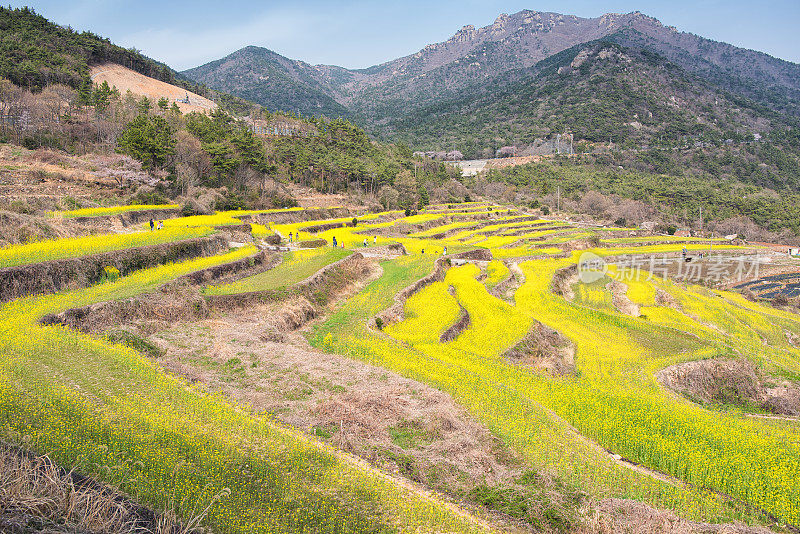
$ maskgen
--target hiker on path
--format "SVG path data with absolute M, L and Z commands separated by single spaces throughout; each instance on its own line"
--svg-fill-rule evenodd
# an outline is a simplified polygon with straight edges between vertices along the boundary
M 159 221 L 158 224 L 158 230 L 164 229 L 163 228 L 163 221 Z
M 367 247 L 367 240 L 368 239 L 364 238 L 363 245 L 365 247 Z
M 377 242 L 377 236 L 374 236 L 373 240 L 373 244 L 376 244 Z
M 291 231 L 289 234 L 289 243 L 292 243 L 293 238 L 293 234 Z
M 151 217 L 149 222 L 150 228 L 150 230 L 153 231 L 154 229 L 154 224 L 155 224 L 153 219 Z
M 443 250 L 443 255 L 447 255 L 447 247 L 445 246 Z
M 336 248 L 337 246 L 337 241 L 335 235 L 332 240 L 332 244 L 333 248 Z

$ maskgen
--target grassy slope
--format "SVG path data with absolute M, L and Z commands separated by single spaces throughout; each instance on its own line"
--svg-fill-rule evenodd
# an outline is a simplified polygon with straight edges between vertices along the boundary
M 50 453 L 61 465 L 74 466 L 121 488 L 152 507 L 163 508 L 176 501 L 181 512 L 189 516 L 196 503 L 208 502 L 226 487 L 231 492 L 210 508 L 207 524 L 219 532 L 385 532 L 403 528 L 467 532 L 478 529 L 467 519 L 458 517 L 436 503 L 402 489 L 314 441 L 280 427 L 264 417 L 253 416 L 216 397 L 209 397 L 166 373 L 134 351 L 65 328 L 37 326 L 37 317 L 71 307 L 140 294 L 184 273 L 252 254 L 252 246 L 224 255 L 145 270 L 111 283 L 53 296 L 27 298 L 3 306 L 0 327 L 0 423 L 5 436 L 15 435 L 37 451 Z
M 797 369 L 800 359 L 784 340 L 775 350 L 760 348 L 744 331 L 760 314 L 742 316 L 739 309 L 725 309 L 741 326 L 724 341 L 702 325 L 683 316 L 684 331 L 701 336 L 700 340 L 677 331 L 670 321 L 657 325 L 611 312 L 600 312 L 564 302 L 550 293 L 549 284 L 554 270 L 575 261 L 571 259 L 532 261 L 522 265 L 527 279 L 517 295 L 517 307 L 496 311 L 508 324 L 523 323 L 518 314 L 538 319 L 566 334 L 578 347 L 580 378 L 552 379 L 509 365 L 497 355 L 525 333 L 524 327 L 503 340 L 497 338 L 498 330 L 472 326 L 471 343 L 428 344 L 409 338 L 410 347 L 365 330 L 365 320 L 390 304 L 391 295 L 418 277 L 430 263 L 421 258 L 411 258 L 385 265 L 385 276 L 352 299 L 313 334 L 313 344 L 376 363 L 448 391 L 525 457 L 533 467 L 555 470 L 560 476 L 596 494 L 633 497 L 679 510 L 690 516 L 715 520 L 753 517 L 751 511 L 701 491 L 678 488 L 616 466 L 551 419 L 548 410 L 552 410 L 609 449 L 702 487 L 713 487 L 763 508 L 795 524 L 800 513 L 793 499 L 800 494 L 797 480 L 792 475 L 798 457 L 797 434 L 791 425 L 767 427 L 734 414 L 721 416 L 662 393 L 651 376 L 657 369 L 684 360 L 729 354 L 725 343 L 736 343 L 764 363 Z M 473 286 L 478 283 L 462 277 L 455 284 L 458 299 L 473 315 L 486 306 L 497 306 L 490 297 Z M 663 245 L 648 248 L 653 251 L 681 250 L 679 245 Z M 800 324 L 787 321 L 783 326 L 798 331 Z M 409 310 L 412 320 L 419 321 L 420 310 Z M 438 307 L 424 317 L 435 322 Z M 766 335 L 769 325 L 759 321 Z M 698 298 L 687 292 L 686 301 Z
M 273 269 L 244 278 L 223 286 L 211 286 L 206 290 L 206 294 L 223 295 L 285 288 L 307 278 L 326 266 L 351 254 L 350 250 L 342 249 L 319 248 L 315 249 L 301 250 L 287 253 L 281 263 Z

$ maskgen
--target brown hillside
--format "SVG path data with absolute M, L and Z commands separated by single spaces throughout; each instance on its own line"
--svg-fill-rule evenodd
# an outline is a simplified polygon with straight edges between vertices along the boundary
M 163 97 L 169 98 L 170 104 L 177 102 L 178 106 L 183 113 L 188 113 L 194 111 L 205 113 L 217 107 L 213 101 L 179 87 L 145 76 L 125 67 L 112 63 L 101 64 L 91 68 L 91 77 L 92 81 L 99 84 L 105 81 L 111 86 L 115 86 L 123 94 L 129 90 L 134 94 L 147 97 L 155 102 Z M 188 94 L 189 104 L 179 101 L 185 99 Z

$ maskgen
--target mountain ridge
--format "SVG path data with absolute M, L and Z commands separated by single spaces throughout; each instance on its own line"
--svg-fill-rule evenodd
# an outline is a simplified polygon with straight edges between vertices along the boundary
M 531 67 L 541 60 L 578 44 L 616 35 L 621 44 L 652 49 L 691 72 L 714 79 L 730 90 L 764 103 L 777 111 L 800 115 L 800 65 L 776 58 L 764 53 L 737 47 L 678 30 L 638 11 L 624 14 L 610 13 L 592 19 L 549 12 L 524 10 L 510 15 L 502 14 L 491 24 L 477 29 L 471 25 L 464 26 L 445 41 L 430 44 L 415 53 L 363 69 L 348 69 L 332 65 L 313 65 L 284 57 L 282 63 L 292 62 L 294 71 L 299 64 L 308 78 L 302 82 L 318 93 L 334 99 L 344 110 L 331 106 L 332 110 L 362 119 L 363 123 L 378 125 L 399 108 L 417 109 L 438 101 L 435 95 L 428 99 L 419 91 L 438 92 L 447 97 L 477 83 L 517 69 Z M 238 95 L 259 93 L 254 87 L 235 88 L 213 77 L 211 63 L 182 72 L 188 77 L 214 87 L 214 83 Z M 301 100 L 260 94 L 257 102 L 272 109 L 281 101 L 313 111 L 314 107 Z M 259 50 L 262 55 L 275 54 L 267 49 L 247 46 L 250 51 Z M 243 49 L 224 58 L 240 53 Z

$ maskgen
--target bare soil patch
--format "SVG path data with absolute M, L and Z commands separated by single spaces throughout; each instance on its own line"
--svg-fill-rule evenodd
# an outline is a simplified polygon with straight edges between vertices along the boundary
M 574 292 L 572 288 L 573 284 L 577 283 L 578 279 L 577 265 L 572 265 L 556 271 L 551 282 L 551 291 L 555 294 L 564 297 L 566 300 L 571 302 L 574 298 Z
M 143 75 L 120 65 L 112 63 L 107 63 L 91 67 L 90 75 L 93 82 L 99 84 L 106 80 L 109 86 L 116 87 L 123 95 L 129 90 L 135 95 L 148 97 L 151 101 L 155 102 L 162 98 L 167 98 L 171 103 L 176 102 L 182 113 L 199 112 L 204 114 L 218 107 L 213 101 L 179 87 Z M 180 101 L 185 99 L 186 95 L 190 98 L 188 103 Z
M 612 296 L 612 302 L 618 311 L 626 315 L 637 317 L 640 315 L 640 307 L 629 299 L 627 295 L 628 285 L 617 280 L 613 279 L 606 285 Z

